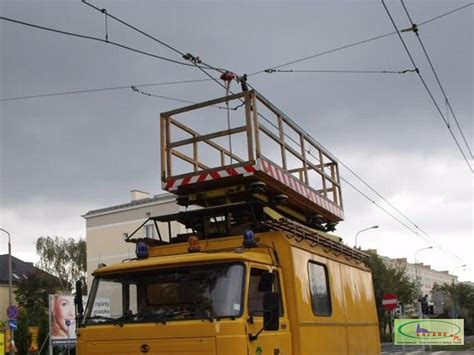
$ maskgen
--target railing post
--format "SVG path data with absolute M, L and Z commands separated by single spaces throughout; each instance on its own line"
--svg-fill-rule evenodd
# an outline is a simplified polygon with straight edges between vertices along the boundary
M 285 144 L 283 126 L 283 124 L 281 115 L 277 116 L 278 122 L 278 124 L 280 144 L 281 153 L 282 165 L 284 171 L 287 171 L 286 151 Z
M 256 95 L 257 95 L 255 91 L 253 91 L 252 94 L 251 98 L 253 117 L 254 129 L 255 143 L 256 155 L 256 159 L 260 158 L 261 156 L 261 151 L 259 135 L 260 130 L 259 123 L 258 115 L 257 102 Z
M 247 131 L 248 153 L 248 161 L 250 161 L 251 162 L 255 160 L 254 151 L 254 136 L 253 131 L 259 129 L 257 128 L 253 128 L 252 125 L 252 116 L 251 118 L 252 107 L 251 100 L 252 96 L 253 95 L 248 92 L 247 91 L 244 97 L 245 103 L 245 111 Z

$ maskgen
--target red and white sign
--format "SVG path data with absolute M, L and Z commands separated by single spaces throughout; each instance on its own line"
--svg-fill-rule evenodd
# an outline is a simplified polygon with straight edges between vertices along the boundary
M 396 309 L 398 300 L 397 299 L 397 295 L 395 294 L 385 294 L 383 295 L 382 304 L 386 310 L 391 311 L 395 310 Z

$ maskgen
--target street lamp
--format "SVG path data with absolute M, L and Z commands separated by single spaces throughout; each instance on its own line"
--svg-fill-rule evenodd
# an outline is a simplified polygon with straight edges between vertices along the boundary
M 9 306 L 12 306 L 13 302 L 13 296 L 12 275 L 12 265 L 11 244 L 11 240 L 10 233 L 6 230 L 2 228 L 0 228 L 0 232 L 1 231 L 7 234 L 8 238 L 8 264 L 9 284 Z M 13 331 L 10 326 L 9 328 L 10 332 L 10 346 L 13 339 Z M 13 349 L 10 349 L 10 354 L 13 355 L 14 353 Z
M 363 229 L 359 231 L 355 234 L 355 243 L 354 248 L 358 247 L 357 246 L 357 236 L 361 233 L 368 230 L 372 229 L 376 229 L 380 227 L 378 225 L 374 225 L 374 226 Z

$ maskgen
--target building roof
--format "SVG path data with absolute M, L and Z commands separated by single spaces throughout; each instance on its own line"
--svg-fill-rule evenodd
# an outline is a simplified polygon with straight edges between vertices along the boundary
M 28 275 L 38 272 L 48 274 L 40 269 L 35 267 L 32 263 L 23 261 L 13 256 L 12 257 L 12 283 L 17 283 L 23 280 L 28 279 Z M 8 254 L 0 255 L 0 284 L 4 284 L 9 282 Z M 56 276 L 50 275 L 52 277 Z
M 133 207 L 138 207 L 142 205 L 145 205 L 159 202 L 163 203 L 175 201 L 175 195 L 170 193 L 163 194 L 155 195 L 152 197 L 131 201 L 127 203 L 94 210 L 89 211 L 85 215 L 81 216 L 86 219 L 100 214 L 126 209 Z

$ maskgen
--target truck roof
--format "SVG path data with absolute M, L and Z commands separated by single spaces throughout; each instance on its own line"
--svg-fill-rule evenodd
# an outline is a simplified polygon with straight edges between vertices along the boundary
M 103 267 L 98 269 L 91 274 L 94 276 L 101 276 L 101 275 L 136 271 L 144 271 L 164 266 L 169 267 L 180 265 L 184 265 L 206 263 L 206 264 L 218 262 L 235 261 L 250 261 L 268 264 L 273 264 L 272 257 L 268 254 L 250 251 L 224 251 L 218 253 L 212 250 L 208 252 L 194 252 L 190 253 L 183 250 L 183 253 L 168 255 L 154 256 L 144 259 L 131 259 L 125 260 L 121 263 Z M 183 246 L 182 250 L 187 246 Z

